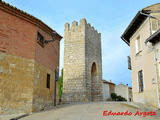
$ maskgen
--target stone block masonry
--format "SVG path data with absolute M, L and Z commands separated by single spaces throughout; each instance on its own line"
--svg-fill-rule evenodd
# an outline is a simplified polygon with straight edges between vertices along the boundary
M 79 26 L 77 21 L 72 22 L 72 26 L 68 23 L 65 24 L 64 37 L 64 65 L 63 96 L 63 101 L 64 103 L 77 102 L 81 102 L 98 101 L 102 100 L 102 80 L 101 82 L 102 76 L 102 66 L 101 45 L 101 34 L 96 31 L 89 23 L 87 23 L 86 19 L 82 19 L 81 18 Z

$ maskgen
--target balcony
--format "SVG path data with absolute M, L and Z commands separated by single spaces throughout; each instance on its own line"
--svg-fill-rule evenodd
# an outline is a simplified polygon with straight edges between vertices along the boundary
M 126 57 L 128 58 L 128 69 L 131 70 L 131 60 L 130 56 Z

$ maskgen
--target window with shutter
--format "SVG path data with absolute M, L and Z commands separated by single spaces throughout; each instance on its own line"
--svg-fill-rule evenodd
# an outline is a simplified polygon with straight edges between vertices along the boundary
M 143 84 L 143 71 L 142 70 L 138 72 L 138 76 L 139 88 L 139 92 L 143 92 L 144 89 Z

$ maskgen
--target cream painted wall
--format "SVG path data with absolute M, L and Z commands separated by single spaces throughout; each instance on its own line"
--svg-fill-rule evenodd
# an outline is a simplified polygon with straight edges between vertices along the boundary
M 132 68 L 132 84 L 133 100 L 134 102 L 138 102 L 145 103 L 152 106 L 157 107 L 158 105 L 157 98 L 156 83 L 155 85 L 152 81 L 156 79 L 154 61 L 154 56 L 153 47 L 150 45 L 145 45 L 145 41 L 150 35 L 150 24 L 149 19 L 146 19 L 144 23 L 141 26 L 134 34 L 131 38 L 130 41 L 130 52 Z M 138 71 L 141 71 L 139 70 L 143 70 L 143 75 L 144 91 L 140 93 L 139 90 L 138 75 Z M 136 38 L 139 36 L 140 34 L 140 36 L 142 51 L 137 54 L 136 55 L 135 42 Z
M 129 96 L 128 85 L 118 84 L 120 85 L 116 85 L 115 88 L 115 92 L 118 96 L 119 95 L 123 97 L 128 101 L 129 101 Z

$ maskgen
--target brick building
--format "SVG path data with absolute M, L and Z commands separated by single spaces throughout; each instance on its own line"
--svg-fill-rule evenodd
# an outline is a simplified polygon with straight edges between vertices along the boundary
M 48 26 L 38 19 L 10 5 L 4 2 L 0 1 L 0 113 L 29 112 L 38 111 L 47 107 L 55 104 L 56 98 L 56 81 L 58 73 L 59 59 L 59 51 L 60 41 L 62 37 Z

